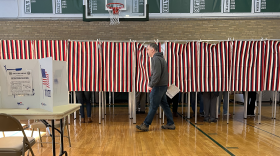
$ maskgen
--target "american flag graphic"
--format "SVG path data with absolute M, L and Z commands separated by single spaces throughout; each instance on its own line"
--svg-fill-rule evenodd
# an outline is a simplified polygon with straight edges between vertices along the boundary
M 44 70 L 46 69 L 41 69 L 42 71 L 42 76 L 43 80 L 42 78 L 42 84 L 46 86 L 48 88 L 50 88 L 49 83 L 49 74 Z

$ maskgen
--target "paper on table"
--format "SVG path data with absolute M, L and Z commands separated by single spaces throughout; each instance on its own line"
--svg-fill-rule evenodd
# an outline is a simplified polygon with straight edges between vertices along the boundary
M 168 87 L 166 94 L 171 100 L 178 92 L 179 94 L 180 89 L 178 87 L 173 84 L 172 85 Z

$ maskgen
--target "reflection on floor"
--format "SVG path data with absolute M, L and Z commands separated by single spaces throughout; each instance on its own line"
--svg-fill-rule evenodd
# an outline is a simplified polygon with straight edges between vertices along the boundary
M 162 121 L 157 114 L 148 132 L 141 132 L 134 127 L 137 125 L 132 123 L 132 119 L 129 119 L 127 104 L 124 108 L 120 105 L 107 107 L 107 114 L 100 125 L 98 122 L 98 107 L 93 107 L 92 114 L 93 123 L 79 123 L 79 116 L 75 121 L 72 114 L 71 116 L 70 131 L 72 147 L 69 147 L 67 138 L 64 138 L 64 147 L 70 156 L 103 155 L 117 155 L 121 156 L 125 155 L 129 156 L 134 155 L 172 155 L 176 156 L 189 155 L 279 155 L 280 149 L 280 124 L 279 107 L 277 107 L 277 119 L 271 119 L 271 106 L 268 104 L 262 106 L 262 124 L 257 124 L 257 117 L 249 117 L 243 120 L 243 105 L 236 105 L 235 112 L 233 116 L 233 105 L 230 106 L 230 123 L 226 124 L 226 116 L 221 116 L 217 123 L 212 123 L 204 122 L 202 117 L 198 117 L 198 123 L 194 125 L 194 118 L 188 119 L 185 118 L 187 108 L 184 108 L 184 114 L 174 118 L 176 130 L 161 130 Z M 52 144 L 46 144 L 42 147 L 38 144 L 34 144 L 33 149 L 36 156 L 48 156 L 52 155 Z M 144 120 L 147 114 L 137 114 L 137 124 L 141 124 Z M 45 137 L 42 141 L 51 141 L 51 137 Z M 56 145 L 56 153 L 59 154 L 59 145 Z M 178 110 L 181 114 L 181 106 Z M 59 142 L 59 138 L 56 138 L 56 142 Z M 222 114 L 222 105 L 221 112 Z

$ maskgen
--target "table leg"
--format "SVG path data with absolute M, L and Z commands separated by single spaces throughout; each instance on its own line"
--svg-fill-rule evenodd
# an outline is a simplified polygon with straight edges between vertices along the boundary
M 52 142 L 53 156 L 57 155 L 56 154 L 55 149 L 55 133 L 54 124 L 54 120 L 50 121 L 52 122 L 52 128 L 51 126 L 52 130 Z
M 60 156 L 62 156 L 64 154 L 67 156 L 67 152 L 65 151 L 64 150 L 64 145 L 63 140 L 64 130 L 63 121 L 62 120 L 64 119 L 60 119 L 60 139 L 61 143 L 60 150 Z

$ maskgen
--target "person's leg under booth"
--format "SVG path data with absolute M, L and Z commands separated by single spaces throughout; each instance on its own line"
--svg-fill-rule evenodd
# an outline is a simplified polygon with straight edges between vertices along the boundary
M 247 111 L 247 115 L 254 115 L 255 106 L 256 96 L 256 92 L 248 92 L 248 102 L 247 107 L 248 105 Z M 251 99 L 250 101 L 250 105 L 249 103 L 249 99 Z
M 82 120 L 83 123 L 84 121 L 85 116 L 84 113 L 84 105 L 85 101 L 84 100 L 84 96 L 82 91 L 76 91 L 76 96 L 79 104 L 80 103 L 81 104 L 80 108 L 80 112 Z
M 92 122 L 91 117 L 91 101 L 90 103 L 91 95 L 92 93 L 88 91 L 76 91 L 76 94 L 78 101 L 81 105 L 80 110 L 81 118 L 81 122 L 84 123 L 85 121 L 84 106 L 85 102 L 86 104 L 86 106 L 88 121 L 86 122 L 90 123 Z
M 210 92 L 206 92 L 202 93 L 202 96 L 204 100 L 204 121 L 208 122 L 209 121 L 210 111 L 210 103 L 211 105 L 210 96 Z
M 86 102 L 87 116 L 89 118 L 91 118 L 91 100 L 90 102 L 91 98 L 92 92 L 88 91 L 84 91 L 84 96 L 86 101 L 84 102 Z
M 196 92 L 190 92 L 190 103 L 193 111 L 195 114 L 195 104 Z
M 204 100 L 204 113 L 205 111 L 204 117 L 204 121 L 205 121 L 208 122 L 206 121 L 214 122 L 217 120 L 215 119 L 216 113 L 216 109 L 217 95 L 216 93 L 206 92 L 205 91 L 202 95 Z
M 216 106 L 218 93 L 212 92 L 210 94 L 210 122 L 216 122 Z
M 145 114 L 146 99 L 146 93 L 144 92 L 136 92 L 136 112 L 138 113 Z M 140 112 L 138 109 L 140 105 Z

